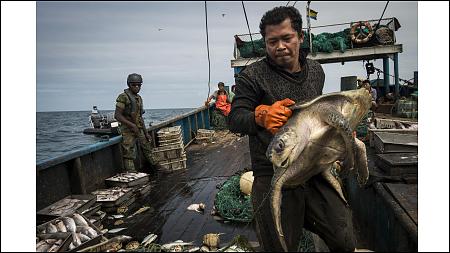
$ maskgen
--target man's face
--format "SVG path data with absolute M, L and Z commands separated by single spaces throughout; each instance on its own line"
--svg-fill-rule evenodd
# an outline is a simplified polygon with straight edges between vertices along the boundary
M 138 94 L 141 88 L 141 85 L 143 84 L 139 83 L 129 83 L 129 87 L 131 91 L 135 94 Z
M 219 85 L 218 87 L 220 91 L 224 91 L 224 86 L 223 85 Z
M 266 26 L 265 30 L 266 34 L 265 37 L 266 49 L 267 53 L 272 60 L 278 65 L 283 68 L 287 69 L 291 68 L 298 62 L 300 45 L 303 43 L 303 34 L 299 38 L 297 31 L 294 30 L 291 24 L 291 20 L 288 18 L 281 23 L 277 25 L 270 25 Z

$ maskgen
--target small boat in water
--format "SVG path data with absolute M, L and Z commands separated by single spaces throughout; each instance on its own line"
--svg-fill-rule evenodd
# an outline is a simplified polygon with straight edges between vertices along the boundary
M 119 135 L 119 123 L 114 117 L 112 113 L 108 114 L 102 114 L 98 112 L 97 106 L 93 106 L 93 108 L 90 116 L 89 117 L 90 125 L 91 127 L 83 130 L 84 135 L 85 134 L 97 135 L 104 136 L 102 135 L 114 136 Z

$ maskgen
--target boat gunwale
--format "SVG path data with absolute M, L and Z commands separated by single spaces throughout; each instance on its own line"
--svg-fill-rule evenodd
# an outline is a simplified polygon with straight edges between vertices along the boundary
M 36 168 L 38 172 L 68 161 L 85 155 L 91 153 L 95 152 L 110 146 L 116 145 L 122 141 L 122 136 L 120 135 L 111 138 L 107 140 L 102 141 L 68 152 L 55 157 L 44 160 L 36 163 Z M 173 123 L 188 117 L 197 113 L 200 113 L 205 110 L 208 110 L 211 105 L 207 107 L 205 106 L 194 109 L 193 110 L 174 117 L 168 119 L 155 125 L 148 127 L 147 130 L 148 132 L 152 131 L 156 131 L 161 128 L 165 127 Z M 191 143 L 189 142 L 186 146 Z

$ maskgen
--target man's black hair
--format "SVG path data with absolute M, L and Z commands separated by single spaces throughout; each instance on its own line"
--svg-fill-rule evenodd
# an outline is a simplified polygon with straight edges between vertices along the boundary
M 218 86 L 222 86 L 220 85 L 224 86 L 224 83 L 223 82 L 219 82 L 218 85 Z
M 366 79 L 362 81 L 362 85 L 363 84 L 367 83 L 370 84 L 370 81 L 367 79 Z
M 277 25 L 281 23 L 286 19 L 289 18 L 291 21 L 292 28 L 297 31 L 300 36 L 302 29 L 302 18 L 300 12 L 296 8 L 291 6 L 288 7 L 282 6 L 276 7 L 271 10 L 267 11 L 263 16 L 259 26 L 261 35 L 265 38 L 265 29 L 267 25 Z

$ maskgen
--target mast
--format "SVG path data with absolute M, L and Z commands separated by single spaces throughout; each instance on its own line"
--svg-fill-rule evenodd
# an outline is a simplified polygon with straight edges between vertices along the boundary
M 309 12 L 310 8 L 310 2 L 312 1 L 307 1 L 307 24 L 309 40 L 310 52 L 312 52 L 312 40 L 311 29 Z

